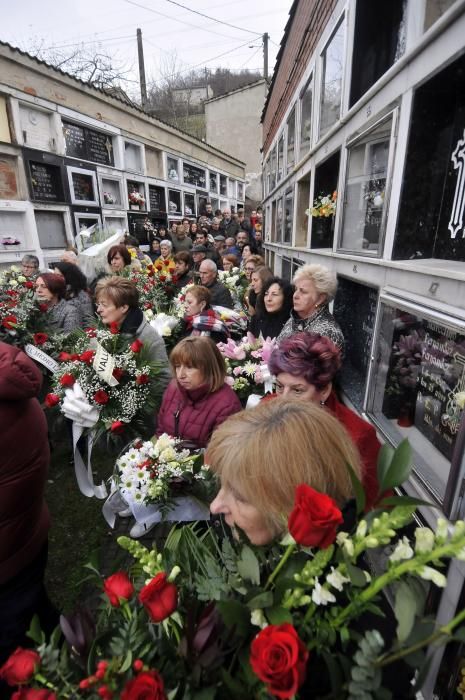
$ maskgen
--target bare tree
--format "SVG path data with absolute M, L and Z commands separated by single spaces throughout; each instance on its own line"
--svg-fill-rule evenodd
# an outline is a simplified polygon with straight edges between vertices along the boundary
M 135 81 L 128 78 L 133 68 L 127 66 L 115 56 L 111 56 L 99 48 L 98 44 L 89 45 L 81 44 L 71 50 L 64 48 L 47 48 L 43 39 L 34 41 L 25 50 L 33 56 L 79 79 L 88 84 L 101 89 L 108 90 L 118 89 L 131 91 L 131 86 Z

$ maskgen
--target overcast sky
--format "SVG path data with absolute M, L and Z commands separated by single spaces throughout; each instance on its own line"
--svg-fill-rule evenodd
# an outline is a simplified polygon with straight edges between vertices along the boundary
M 270 36 L 269 49 L 269 70 L 271 74 L 288 15 L 293 0 L 179 0 L 180 4 L 188 7 L 190 11 L 176 4 L 178 0 L 15 0 L 0 0 L 1 19 L 0 39 L 26 50 L 42 42 L 45 47 L 55 47 L 71 51 L 81 42 L 98 45 L 100 50 L 110 54 L 132 71 L 127 77 L 134 81 L 138 80 L 136 30 L 140 26 L 143 34 L 147 79 L 156 80 L 172 61 L 173 50 L 176 50 L 179 69 L 206 67 L 213 70 L 218 66 L 234 69 L 264 69 L 260 35 L 267 31 Z M 192 10 L 234 26 L 227 26 L 196 14 Z

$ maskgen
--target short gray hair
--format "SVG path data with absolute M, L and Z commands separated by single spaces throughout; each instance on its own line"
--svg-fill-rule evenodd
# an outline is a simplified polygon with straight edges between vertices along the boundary
M 206 259 L 202 260 L 201 265 L 202 265 L 208 269 L 217 273 L 218 269 L 216 263 L 212 260 L 208 258 L 204 258 Z
M 168 246 L 170 249 L 171 250 L 173 246 L 172 242 L 167 239 L 162 239 L 160 242 L 160 247 L 163 245 Z
M 337 278 L 335 273 L 325 266 L 318 264 L 306 264 L 298 268 L 298 269 L 294 275 L 293 280 L 294 284 L 300 281 L 307 280 L 314 283 L 316 291 L 320 294 L 325 294 L 328 302 L 335 298 L 337 287 Z
M 25 254 L 22 259 L 20 263 L 25 264 L 34 265 L 38 270 L 39 266 L 39 260 L 37 256 L 30 254 Z

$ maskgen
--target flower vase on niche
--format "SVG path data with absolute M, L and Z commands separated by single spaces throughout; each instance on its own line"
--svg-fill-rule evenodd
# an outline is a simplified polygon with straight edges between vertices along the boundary
M 324 217 L 313 217 L 312 223 L 311 244 L 311 248 L 331 248 L 333 243 L 333 228 L 334 216 Z
M 140 205 L 136 204 L 130 204 L 130 209 L 133 210 L 138 210 L 139 212 L 140 208 Z
M 414 425 L 414 406 L 410 405 L 411 404 L 406 404 L 400 408 L 399 413 L 397 420 L 397 424 L 401 427 L 405 428 L 410 427 Z

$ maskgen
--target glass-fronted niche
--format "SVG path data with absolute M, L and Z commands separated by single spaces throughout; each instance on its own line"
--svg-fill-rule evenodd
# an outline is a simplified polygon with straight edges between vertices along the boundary
M 385 226 L 387 197 L 387 185 L 389 181 L 389 168 L 392 157 L 396 111 L 385 117 L 369 130 L 358 136 L 348 144 L 346 179 L 344 193 L 343 220 L 339 247 L 346 250 L 381 254 L 382 249 L 382 240 Z
M 345 31 L 346 22 L 344 17 L 336 29 L 322 54 L 322 77 L 321 88 L 320 121 L 319 135 L 322 136 L 336 123 L 340 116 L 342 96 L 342 87 L 345 55 L 344 57 Z
M 465 54 L 416 90 L 414 96 L 402 190 L 393 254 L 394 259 L 432 258 L 465 261 Z
M 373 374 L 368 411 L 383 432 L 395 445 L 404 437 L 408 437 L 414 451 L 415 472 L 442 506 L 446 514 L 454 517 L 454 500 L 461 462 L 460 445 L 465 424 L 462 418 L 465 395 L 465 327 L 458 326 L 456 320 L 442 316 L 438 318 L 428 309 L 387 297 L 382 296 Z
M 204 189 L 206 186 L 206 173 L 205 169 L 200 168 L 184 162 L 183 165 L 183 179 L 184 183 L 198 187 Z
M 343 333 L 345 341 L 343 366 L 340 375 L 340 384 L 343 391 L 359 411 L 363 410 L 368 371 L 372 354 L 372 344 L 378 297 L 378 289 L 338 276 L 338 288 L 334 303 L 333 313 Z

